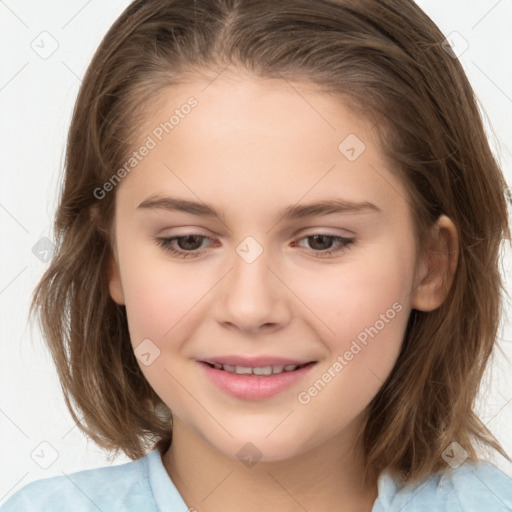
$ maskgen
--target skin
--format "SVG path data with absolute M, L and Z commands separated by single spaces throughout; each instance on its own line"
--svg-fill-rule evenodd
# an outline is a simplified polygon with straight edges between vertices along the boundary
M 378 144 L 376 129 L 335 99 L 308 86 L 225 72 L 208 85 L 200 79 L 168 88 L 147 109 L 147 121 L 141 130 L 141 141 L 192 95 L 199 103 L 117 186 L 114 253 L 110 268 L 110 295 L 116 303 L 125 305 L 133 348 L 149 338 L 161 353 L 148 367 L 139 363 L 149 383 L 174 413 L 174 442 L 163 458 L 163 464 L 188 506 L 200 511 L 258 511 L 349 510 L 370 511 L 377 496 L 376 481 L 363 486 L 361 446 L 358 440 L 369 405 L 396 363 L 411 309 L 430 311 L 442 304 L 457 264 L 457 233 L 452 221 L 443 215 L 433 230 L 431 253 L 416 254 L 412 221 L 405 185 L 391 172 Z M 272 355 L 319 361 L 304 381 L 264 401 L 248 401 L 226 395 L 206 378 L 197 360 L 223 354 Z M 372 326 L 397 302 L 403 307 L 309 404 L 300 404 L 296 396 L 318 380 L 366 327 Z M 346 213 L 284 221 L 279 214 L 286 207 L 335 197 L 376 204 L 382 212 Z M 136 209 L 152 193 L 209 203 L 224 211 L 225 219 L 203 217 L 184 212 Z M 157 237 L 204 235 L 195 245 L 197 257 L 181 259 L 157 244 Z M 356 134 L 367 148 L 355 161 L 349 161 L 337 148 L 348 134 Z M 235 250 L 250 234 L 264 251 L 253 263 L 246 263 Z M 252 467 L 244 466 L 236 454 L 249 441 L 258 448 L 262 458 Z M 314 246 L 313 234 L 327 234 L 355 239 L 354 244 L 343 248 L 333 238 Z M 326 247 L 334 251 L 330 256 L 317 256 Z

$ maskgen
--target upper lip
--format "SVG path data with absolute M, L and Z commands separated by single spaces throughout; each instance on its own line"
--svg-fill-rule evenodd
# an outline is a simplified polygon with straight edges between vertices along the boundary
M 256 367 L 260 367 L 286 365 L 303 365 L 314 361 L 310 359 L 292 359 L 274 356 L 267 356 L 251 357 L 231 355 L 224 356 L 218 356 L 200 360 L 200 362 L 223 364 L 228 364 L 234 366 L 249 367 L 253 368 Z

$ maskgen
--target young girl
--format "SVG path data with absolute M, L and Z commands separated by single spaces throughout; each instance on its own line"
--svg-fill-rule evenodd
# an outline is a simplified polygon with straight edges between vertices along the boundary
M 510 240 L 505 181 L 488 145 L 473 93 L 461 66 L 439 29 L 412 1 L 284 0 L 135 0 L 117 20 L 100 45 L 83 80 L 69 133 L 65 181 L 56 220 L 57 253 L 35 292 L 33 301 L 58 370 L 68 407 L 81 429 L 104 449 L 129 455 L 130 463 L 34 481 L 14 494 L 1 511 L 40 511 L 325 511 L 512 510 L 512 479 L 476 454 L 479 445 L 505 452 L 472 410 L 482 376 L 495 344 L 502 305 L 498 254 L 503 239 Z

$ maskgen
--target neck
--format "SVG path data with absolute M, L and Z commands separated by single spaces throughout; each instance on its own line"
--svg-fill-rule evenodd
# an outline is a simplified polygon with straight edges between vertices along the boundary
M 173 420 L 173 440 L 169 450 L 161 457 L 167 472 L 189 508 L 201 512 L 230 512 L 234 511 L 255 512 L 263 510 L 270 512 L 303 512 L 307 510 L 326 510 L 370 512 L 377 497 L 377 482 L 364 483 L 361 451 L 354 442 L 360 424 L 351 426 L 353 436 L 343 431 L 343 437 L 334 438 L 305 452 L 284 460 L 272 461 L 261 460 L 248 467 L 239 460 L 222 453 L 190 429 L 178 419 Z

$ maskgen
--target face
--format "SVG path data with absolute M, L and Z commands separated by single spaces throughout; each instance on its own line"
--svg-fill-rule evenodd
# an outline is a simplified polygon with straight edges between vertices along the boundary
M 141 133 L 137 162 L 115 188 L 116 200 L 115 222 L 116 258 L 111 270 L 110 291 L 113 300 L 126 306 L 131 341 L 141 368 L 150 385 L 184 425 L 221 453 L 234 457 L 248 441 L 257 447 L 263 460 L 277 460 L 297 455 L 322 443 L 341 440 L 361 419 L 396 362 L 423 269 L 415 250 L 413 225 L 405 187 L 387 165 L 371 125 L 332 97 L 296 83 L 293 88 L 285 81 L 221 75 L 209 85 L 199 81 L 165 89 L 159 101 L 147 109 L 147 121 Z

